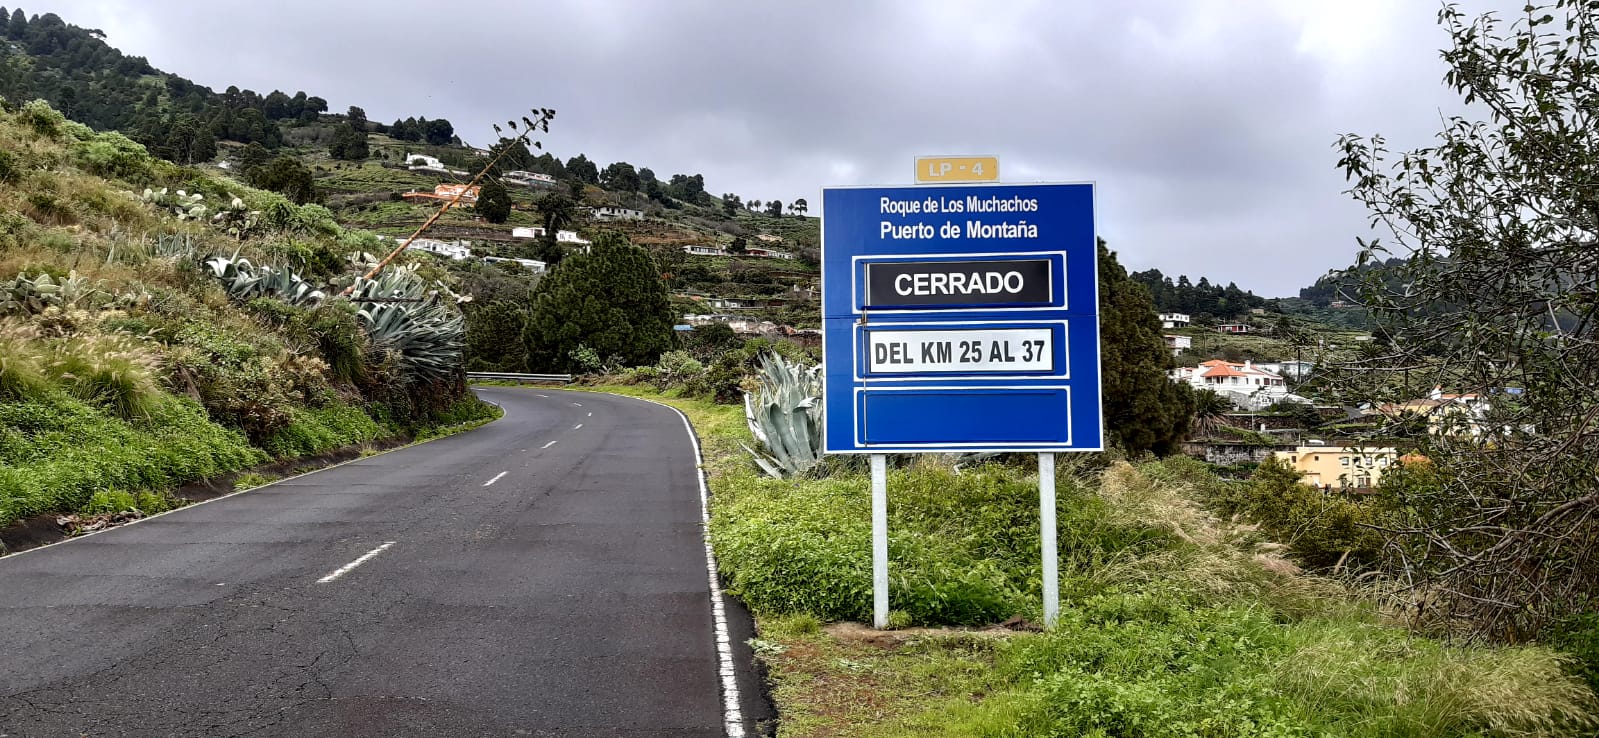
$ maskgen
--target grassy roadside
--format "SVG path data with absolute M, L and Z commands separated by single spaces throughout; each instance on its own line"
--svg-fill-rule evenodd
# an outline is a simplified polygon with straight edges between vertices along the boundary
M 1191 501 L 1182 474 L 1157 462 L 1092 469 L 1062 461 L 1059 478 L 1062 618 L 1050 633 L 1026 628 L 1038 615 L 1036 475 L 1000 464 L 959 471 L 935 456 L 903 460 L 890 477 L 892 619 L 901 629 L 881 633 L 855 624 L 870 614 L 867 479 L 844 471 L 820 480 L 780 481 L 758 477 L 738 446 L 750 440 L 739 408 L 661 395 L 633 386 L 584 388 L 664 401 L 686 412 L 702 440 L 713 497 L 711 534 L 729 589 L 756 612 L 759 636 L 752 645 L 770 668 L 783 736 L 1525 736 L 1582 736 L 1594 726 L 1595 695 L 1563 671 L 1559 657 L 1545 647 L 1471 648 L 1420 638 L 1390 624 L 1363 599 L 1332 581 L 1304 575 L 1250 530 L 1218 519 Z M 1015 616 L 1025 621 L 1015 630 L 998 625 Z

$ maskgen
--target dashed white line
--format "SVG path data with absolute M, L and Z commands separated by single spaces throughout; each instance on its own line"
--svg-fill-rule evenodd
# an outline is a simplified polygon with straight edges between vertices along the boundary
M 582 407 L 582 403 L 573 402 L 572 405 L 578 407 Z
M 494 477 L 483 484 L 482 486 L 485 487 L 491 486 L 502 478 L 507 475 L 508 472 L 502 471 Z
M 395 541 L 389 541 L 370 551 L 358 558 L 317 581 L 317 583 L 329 583 L 339 578 L 394 545 Z
M 593 413 L 591 411 L 587 413 L 587 417 L 592 417 Z
M 537 394 L 536 396 L 543 398 L 549 398 L 549 396 L 544 394 Z
M 552 440 L 541 448 L 546 449 L 558 443 L 558 441 Z
M 582 428 L 584 424 L 580 423 L 573 427 L 573 430 L 577 430 Z

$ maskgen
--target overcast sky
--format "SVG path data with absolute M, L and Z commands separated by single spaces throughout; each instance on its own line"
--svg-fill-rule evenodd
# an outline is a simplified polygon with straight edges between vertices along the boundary
M 817 211 L 823 186 L 909 183 L 914 155 L 994 153 L 1006 181 L 1095 181 L 1099 199 L 1098 228 L 1128 267 L 1228 281 L 1267 296 L 1293 295 L 1328 270 L 1351 263 L 1365 214 L 1345 196 L 1332 145 L 1339 132 L 1385 133 L 1396 150 L 1426 144 L 1452 100 L 1442 87 L 1437 3 L 1424 0 L 861 1 L 720 2 L 681 0 L 535 2 L 523 0 L 193 3 L 189 0 L 49 0 L 22 5 L 28 13 L 55 12 L 71 24 L 103 29 L 118 48 L 220 91 L 228 86 L 321 95 L 336 112 L 357 104 L 380 122 L 415 115 L 449 118 L 464 139 L 480 146 L 493 140 L 490 125 L 544 106 L 559 112 L 544 145 L 563 158 L 582 152 L 602 166 L 621 159 L 658 173 L 703 173 L 709 190 L 763 200 L 806 197 Z

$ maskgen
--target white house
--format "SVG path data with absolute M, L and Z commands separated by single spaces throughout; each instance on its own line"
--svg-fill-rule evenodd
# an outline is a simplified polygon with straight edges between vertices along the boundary
M 1192 338 L 1185 336 L 1168 334 L 1163 336 L 1168 347 L 1171 348 L 1174 356 L 1180 355 L 1185 350 L 1192 348 Z
M 592 209 L 591 215 L 596 220 L 604 221 L 625 220 L 641 220 L 645 217 L 643 211 L 615 206 L 604 206 Z
M 507 172 L 501 176 L 501 180 L 506 183 L 530 187 L 554 187 L 558 184 L 554 177 L 544 174 L 518 170 Z
M 452 260 L 460 261 L 471 257 L 471 251 L 466 241 L 447 242 L 430 239 L 419 239 L 412 241 L 405 249 L 409 251 L 420 251 L 446 257 Z M 405 239 L 397 238 L 396 243 L 403 243 Z
M 421 154 L 405 154 L 405 161 L 409 168 L 413 170 L 431 170 L 443 172 L 448 172 L 447 167 L 438 159 L 434 157 Z
M 1284 380 L 1280 375 L 1264 370 L 1247 360 L 1242 365 L 1220 360 L 1202 362 L 1198 367 L 1182 367 L 1172 370 L 1169 376 L 1174 381 L 1185 382 L 1198 389 L 1209 389 L 1226 397 L 1242 408 L 1258 409 L 1274 403 L 1288 395 Z
M 531 227 L 514 227 L 511 234 L 513 238 L 526 239 L 535 239 L 544 237 L 547 233 L 546 228 L 539 226 Z M 562 243 L 584 245 L 589 245 L 591 241 L 581 238 L 575 231 L 565 230 L 557 230 L 556 241 Z
M 711 245 L 685 245 L 683 248 L 684 252 L 690 255 L 703 256 L 727 256 L 728 252 L 725 249 Z
M 1191 321 L 1189 314 L 1175 313 L 1163 313 L 1158 315 L 1162 323 L 1162 327 L 1168 329 L 1177 328 L 1181 328 L 1189 326 Z
M 514 263 L 537 274 L 541 274 L 545 272 L 547 268 L 547 264 L 542 261 L 528 259 L 497 257 L 490 256 L 481 258 L 484 263 Z
M 796 258 L 790 253 L 762 247 L 750 246 L 746 248 L 745 255 L 765 258 L 788 259 Z

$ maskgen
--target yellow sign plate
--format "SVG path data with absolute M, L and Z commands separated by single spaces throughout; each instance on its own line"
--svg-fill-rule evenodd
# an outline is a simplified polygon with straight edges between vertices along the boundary
M 997 157 L 985 156 L 981 157 L 917 157 L 915 166 L 916 174 L 915 178 L 917 183 L 997 181 L 999 177 L 999 167 Z

